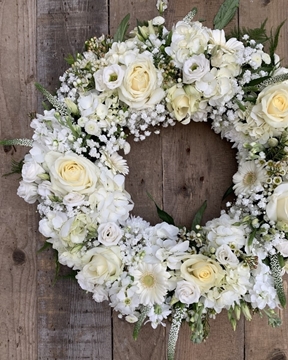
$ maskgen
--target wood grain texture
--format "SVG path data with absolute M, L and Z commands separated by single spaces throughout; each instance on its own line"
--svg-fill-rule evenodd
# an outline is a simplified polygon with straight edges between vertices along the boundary
M 46 360 L 89 359 L 110 360 L 112 356 L 111 310 L 106 303 L 96 304 L 91 295 L 81 291 L 76 281 L 62 280 L 58 281 L 55 286 L 52 286 L 55 273 L 55 263 L 52 252 L 45 252 L 38 255 L 38 359 Z M 52 92 L 58 87 L 59 83 L 58 79 L 68 67 L 64 59 L 69 54 L 75 55 L 83 50 L 85 40 L 93 36 L 108 32 L 108 8 L 106 0 L 75 0 L 71 1 L 53 0 L 38 0 L 37 5 L 37 65 L 38 81 L 46 88 Z M 39 111 L 43 111 L 41 107 L 41 101 L 39 101 Z
M 37 331 L 36 284 L 36 251 L 37 223 L 35 215 L 35 207 L 26 205 L 16 194 L 19 183 L 19 177 L 15 176 L 5 177 L 0 176 L 0 240 L 1 244 L 0 259 L 0 284 L 1 288 L 0 297 L 0 360 L 11 359 L 23 360 L 37 358 Z M 34 11 L 36 3 L 32 0 L 25 1 L 0 1 L 0 106 L 1 110 L 0 121 L 0 138 L 28 137 L 30 133 L 28 113 L 36 108 L 36 101 L 34 88 L 36 56 L 35 51 L 35 41 L 36 19 Z M 12 158 L 20 161 L 26 152 L 21 149 L 6 148 L 0 147 L 0 175 L 10 172 Z

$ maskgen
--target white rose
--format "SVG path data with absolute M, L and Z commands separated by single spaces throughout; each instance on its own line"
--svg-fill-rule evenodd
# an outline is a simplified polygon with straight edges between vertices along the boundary
M 271 196 L 266 208 L 266 213 L 269 219 L 275 221 L 282 221 L 287 224 L 288 224 L 288 182 L 284 182 L 277 186 L 276 188 Z
M 63 200 L 63 204 L 67 206 L 75 207 L 76 206 L 81 206 L 83 203 L 85 199 L 85 195 L 73 192 L 70 193 L 64 196 Z
M 175 297 L 181 302 L 185 304 L 192 304 L 198 302 L 199 299 L 201 295 L 200 289 L 198 285 L 194 282 L 190 280 L 191 281 L 186 281 L 184 280 L 179 282 L 178 281 L 177 286 L 175 292 Z
M 198 105 L 200 96 L 199 92 L 191 85 L 183 87 L 185 88 L 174 86 L 167 90 L 167 107 L 169 111 L 173 113 L 176 119 L 186 126 L 190 121 L 189 116 L 198 110 Z
M 90 259 L 89 261 L 83 268 L 76 276 L 77 279 L 82 289 L 89 291 L 94 291 L 95 285 L 101 285 L 108 281 L 112 281 L 117 279 L 121 273 L 122 269 L 122 264 L 120 250 L 118 246 L 113 246 L 108 248 L 100 246 L 94 248 L 87 252 L 86 251 L 85 257 Z
M 263 118 L 271 127 L 276 129 L 288 127 L 288 84 L 284 83 L 280 83 L 268 86 L 258 95 L 256 104 L 259 105 L 258 112 L 259 110 L 259 116 Z
M 188 259 L 183 262 L 180 269 L 181 275 L 185 280 L 190 281 L 197 284 L 202 292 L 208 291 L 212 287 L 220 285 L 221 280 L 224 276 L 224 272 L 219 264 L 215 261 L 208 257 L 200 254 L 189 255 Z
M 123 81 L 119 89 L 119 99 L 125 103 L 133 109 L 138 109 L 138 110 L 152 107 L 163 99 L 165 95 L 164 90 L 158 84 L 158 79 L 160 74 L 155 67 L 151 59 L 148 56 L 140 55 L 135 58 L 133 62 L 128 65 L 125 73 Z
M 218 261 L 223 265 L 228 265 L 232 267 L 233 268 L 235 268 L 239 262 L 238 258 L 237 257 L 232 251 L 230 247 L 226 244 L 222 244 L 219 248 L 218 247 L 215 254 Z
M 98 167 L 89 160 L 72 152 L 68 152 L 64 154 L 51 151 L 46 154 L 45 161 L 48 168 L 53 191 L 58 194 L 64 196 L 69 193 L 73 192 L 77 192 L 81 194 L 90 194 L 95 191 L 98 178 L 100 173 Z
M 209 72 L 210 68 L 210 63 L 208 59 L 206 59 L 204 54 L 199 54 L 201 55 L 195 55 L 186 60 L 183 65 L 183 82 L 186 84 L 191 84 L 196 81 L 201 79 L 205 74 Z
M 36 161 L 30 159 L 26 162 L 25 162 L 22 168 L 22 177 L 25 182 L 30 183 L 39 181 L 41 179 L 37 176 L 46 172 L 45 171 Z
M 104 245 L 106 246 L 110 246 L 117 245 L 117 244 L 123 235 L 123 232 L 121 228 L 113 222 L 109 222 L 107 223 L 101 224 L 98 228 L 98 241 Z
M 31 204 L 35 203 L 38 197 L 38 191 L 37 193 L 38 188 L 36 184 L 34 183 L 29 182 L 21 181 L 18 188 L 17 193 L 18 196 L 24 199 L 27 203 Z

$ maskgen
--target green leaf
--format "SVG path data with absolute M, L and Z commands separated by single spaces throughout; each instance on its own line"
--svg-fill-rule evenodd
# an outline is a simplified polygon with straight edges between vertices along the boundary
M 66 61 L 68 65 L 72 65 L 74 64 L 76 60 L 72 54 L 69 54 L 64 60 Z
M 12 158 L 11 167 L 11 172 L 9 173 L 3 174 L 3 176 L 8 176 L 14 174 L 21 174 L 22 172 L 22 168 L 24 163 L 24 159 L 20 160 L 19 162 L 13 159 Z
M 250 234 L 248 240 L 248 246 L 251 246 L 254 238 L 256 234 L 257 230 L 257 228 L 254 228 Z
M 277 49 L 279 39 L 280 31 L 285 22 L 285 19 L 276 29 L 274 36 L 271 29 L 270 46 L 269 51 L 273 66 L 274 64 L 275 66 L 275 59 L 274 55 L 276 51 L 276 47 Z
M 203 216 L 203 215 L 207 207 L 207 200 L 205 200 L 198 211 L 196 213 L 192 222 L 192 224 L 191 229 L 195 231 L 198 224 L 199 226 L 202 220 Z
M 147 193 L 149 197 L 154 203 L 156 207 L 157 211 L 157 213 L 160 219 L 167 223 L 171 225 L 175 225 L 174 220 L 170 215 L 160 208 L 149 193 Z
M 233 18 L 234 17 L 239 6 L 239 0 L 225 0 L 223 4 L 220 7 L 218 12 L 214 18 L 213 24 L 215 29 L 223 29 Z
M 240 28 L 235 27 L 229 35 L 228 37 L 230 38 L 234 37 L 238 39 L 238 40 L 242 40 L 242 39 L 244 35 L 248 35 L 250 39 L 254 39 L 257 43 L 261 43 L 264 44 L 269 38 L 267 35 L 266 30 L 266 26 L 267 20 L 266 18 L 262 24 L 261 24 L 259 28 L 254 28 L 252 29 L 244 27 Z
M 229 195 L 234 193 L 233 188 L 234 185 L 232 184 L 226 191 L 223 196 L 222 199 L 222 201 L 229 196 Z M 240 109 L 242 110 L 241 107 Z
M 126 33 L 128 29 L 129 24 L 130 14 L 127 14 L 122 20 L 118 28 L 117 29 L 113 39 L 115 43 L 116 42 L 121 42 L 124 40 Z
M 36 252 L 39 253 L 40 253 L 47 249 L 52 247 L 52 244 L 47 241 L 45 241 L 44 245 Z

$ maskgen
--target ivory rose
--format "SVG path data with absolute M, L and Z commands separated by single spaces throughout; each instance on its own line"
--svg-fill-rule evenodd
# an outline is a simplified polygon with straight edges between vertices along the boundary
M 282 129 L 288 127 L 288 84 L 284 83 L 278 83 L 273 85 L 267 86 L 259 95 L 255 106 L 252 111 L 256 112 L 261 118 L 273 128 L 277 129 L 281 128 Z
M 52 188 L 55 193 L 64 196 L 69 193 L 76 192 L 83 194 L 90 194 L 95 191 L 98 178 L 100 173 L 98 167 L 89 160 L 72 152 L 68 152 L 64 154 L 51 151 L 46 154 L 45 161 L 49 171 Z
M 276 188 L 271 196 L 266 208 L 266 213 L 269 219 L 275 221 L 283 221 L 283 222 L 288 224 L 288 182 L 284 182 L 277 186 Z
M 121 272 L 122 268 L 122 264 L 120 250 L 118 246 L 112 246 L 109 248 L 99 246 L 86 252 L 85 257 L 91 259 L 76 276 L 77 279 L 81 287 L 85 290 L 89 291 L 93 291 L 95 285 L 101 285 L 108 281 L 112 281 L 118 278 Z
M 215 261 L 208 257 L 200 254 L 189 255 L 188 259 L 183 262 L 180 269 L 181 275 L 185 280 L 190 281 L 197 284 L 202 292 L 206 292 L 211 288 L 219 285 L 221 281 L 224 276 L 224 272 L 219 264 Z
M 141 109 L 150 108 L 161 101 L 164 98 L 165 94 L 164 90 L 160 87 L 161 83 L 160 75 L 154 65 L 152 61 L 148 56 L 141 54 L 134 58 L 133 62 L 129 63 L 127 66 L 122 83 L 119 89 L 119 99 L 128 105 L 132 109 Z
M 175 85 L 167 90 L 167 107 L 170 112 L 172 112 L 177 120 L 182 122 L 182 124 L 188 124 L 190 121 L 190 119 L 184 119 L 188 116 L 192 114 L 197 111 L 198 98 L 200 98 L 199 93 L 193 86 L 188 86 L 184 88 Z

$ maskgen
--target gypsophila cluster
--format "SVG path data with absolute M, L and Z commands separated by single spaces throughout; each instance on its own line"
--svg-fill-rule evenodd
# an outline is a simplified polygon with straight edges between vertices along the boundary
M 245 34 L 240 39 L 226 36 L 224 30 L 206 28 L 201 22 L 193 21 L 194 11 L 182 21 L 177 22 L 169 31 L 165 26 L 165 18 L 159 16 L 134 29 L 126 40 L 114 40 L 108 36 L 95 37 L 87 41 L 85 52 L 70 60 L 72 65 L 60 78 L 60 86 L 55 97 L 39 87 L 53 107 L 42 114 L 37 114 L 30 124 L 34 131 L 32 142 L 15 140 L 15 144 L 24 143 L 32 146 L 24 161 L 18 195 L 31 204 L 37 201 L 40 217 L 39 230 L 59 253 L 59 262 L 77 271 L 76 279 L 83 290 L 90 292 L 96 302 L 107 301 L 127 322 L 136 323 L 137 334 L 143 322 L 149 322 L 153 328 L 165 324 L 165 320 L 172 317 L 171 341 L 169 347 L 173 354 L 181 321 L 187 322 L 191 329 L 193 342 L 204 341 L 209 332 L 208 320 L 226 309 L 234 330 L 241 313 L 250 321 L 252 313 L 285 305 L 282 277 L 287 268 L 288 248 L 288 70 L 280 65 L 279 56 L 266 53 L 262 44 Z M 130 195 L 125 189 L 125 176 L 129 170 L 127 162 L 122 155 L 129 153 L 128 134 L 138 141 L 178 122 L 185 125 L 192 121 L 199 122 L 209 120 L 214 131 L 233 143 L 237 150 L 238 169 L 233 178 L 234 202 L 228 204 L 218 217 L 201 226 L 198 220 L 191 229 L 176 227 L 172 221 L 152 225 L 141 218 L 129 215 L 134 206 Z M 167 5 L 166 0 L 156 2 L 161 16 Z

